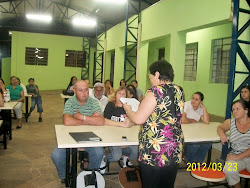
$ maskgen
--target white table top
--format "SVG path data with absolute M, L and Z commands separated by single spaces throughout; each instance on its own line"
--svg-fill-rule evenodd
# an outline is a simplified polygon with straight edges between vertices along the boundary
M 2 107 L 0 107 L 0 110 L 11 110 L 16 106 L 18 102 L 4 102 L 4 106 Z
M 31 97 L 33 96 L 29 94 L 25 94 L 25 97 Z
M 72 96 L 61 94 L 60 93 L 61 97 L 61 98 L 65 99 L 66 97 L 68 99 L 72 97 Z
M 138 145 L 138 135 L 140 126 L 133 126 L 129 128 L 125 128 L 105 125 L 106 126 L 87 126 L 89 125 L 81 126 L 71 126 L 59 125 L 55 125 L 55 129 L 56 133 L 58 148 L 69 148 L 90 147 L 98 147 L 115 146 L 136 145 Z M 93 132 L 103 140 L 99 142 L 97 142 L 77 143 L 69 134 L 69 132 L 89 132 L 89 130 Z M 122 136 L 126 136 L 127 137 L 127 141 L 122 141 Z
M 201 142 L 205 141 L 218 142 L 220 141 L 220 138 L 218 134 L 217 133 L 217 127 L 222 123 L 216 122 L 211 122 L 208 124 L 201 123 L 183 124 L 181 125 L 182 127 L 183 132 L 184 136 L 184 142 Z

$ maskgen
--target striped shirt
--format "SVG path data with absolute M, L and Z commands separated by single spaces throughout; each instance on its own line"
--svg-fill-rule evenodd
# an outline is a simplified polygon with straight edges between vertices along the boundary
M 236 122 L 236 121 L 233 117 L 231 120 L 230 136 L 231 152 L 229 153 L 238 154 L 245 152 L 245 151 L 250 148 L 250 128 L 246 133 L 242 133 L 237 129 Z
M 101 114 L 102 114 L 101 108 L 96 100 L 89 97 L 84 105 L 80 105 L 77 100 L 75 95 L 66 101 L 64 109 L 63 114 L 70 114 L 72 117 L 76 112 L 77 109 L 81 114 L 88 116 L 91 116 L 93 113 L 97 111 L 98 112 Z

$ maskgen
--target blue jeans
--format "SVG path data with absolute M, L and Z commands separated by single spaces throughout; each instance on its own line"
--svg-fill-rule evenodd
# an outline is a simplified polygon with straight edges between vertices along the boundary
M 129 146 L 125 148 L 121 148 L 120 146 L 116 146 L 114 147 L 109 147 L 110 154 L 108 155 L 107 156 L 107 160 L 112 162 L 115 161 L 119 161 L 122 156 L 123 155 L 129 157 L 129 159 L 134 160 L 136 160 L 138 156 L 138 146 Z
M 201 144 L 187 144 L 187 149 L 186 156 L 187 162 L 190 162 L 191 163 L 195 161 L 195 162 L 202 163 L 208 151 L 212 145 L 212 143 L 203 143 Z
M 42 104 L 42 100 L 41 96 L 39 96 L 35 98 L 32 97 L 32 103 L 30 108 L 30 112 L 32 112 L 34 110 L 36 105 L 37 105 L 37 112 L 42 113 L 43 111 Z
M 60 149 L 56 147 L 55 148 L 53 151 L 51 156 L 53 161 L 55 165 L 60 179 L 65 179 L 66 177 L 66 149 Z M 89 153 L 89 161 L 88 168 L 91 169 L 96 169 L 100 168 L 101 162 L 104 155 L 104 148 L 92 147 L 91 147 L 82 148 Z
M 220 158 L 225 161 L 226 157 L 230 150 L 228 147 L 228 143 L 224 143 L 224 145 L 222 147 L 221 157 Z

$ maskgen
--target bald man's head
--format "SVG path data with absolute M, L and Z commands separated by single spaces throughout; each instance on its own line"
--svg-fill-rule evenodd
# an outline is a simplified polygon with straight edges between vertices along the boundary
M 76 96 L 77 100 L 81 103 L 85 103 L 87 100 L 89 96 L 89 85 L 86 81 L 82 80 L 78 80 L 74 85 L 74 86 L 73 90 Z

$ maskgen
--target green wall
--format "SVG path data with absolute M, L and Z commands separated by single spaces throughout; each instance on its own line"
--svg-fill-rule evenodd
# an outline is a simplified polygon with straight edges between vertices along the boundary
M 221 116 L 225 116 L 225 109 L 227 97 L 227 90 L 228 84 L 211 83 L 211 70 L 213 62 L 212 59 L 212 41 L 215 39 L 229 37 L 231 36 L 232 24 L 230 23 L 219 26 L 187 33 L 186 39 L 187 43 L 191 43 L 198 42 L 198 56 L 196 82 L 188 81 L 184 81 L 183 86 L 185 93 L 186 100 L 190 100 L 193 93 L 197 91 L 201 91 L 204 95 L 205 99 L 204 98 L 204 103 L 207 108 L 209 113 L 214 114 Z
M 67 86 L 72 76 L 76 76 L 79 80 L 81 77 L 81 68 L 75 67 L 65 67 L 65 50 L 75 50 L 82 51 L 82 38 L 80 37 L 64 36 L 43 34 L 20 32 L 12 31 L 12 42 L 11 71 L 11 75 L 15 75 L 19 77 L 22 83 L 27 84 L 27 80 L 31 77 L 35 78 L 35 81 L 41 90 L 65 89 Z M 25 65 L 25 48 L 28 47 L 48 48 L 48 66 Z
M 9 85 L 10 81 L 11 73 L 11 58 L 2 58 L 2 72 L 1 76 L 2 74 L 2 79 L 4 80 L 5 84 L 5 85 Z

